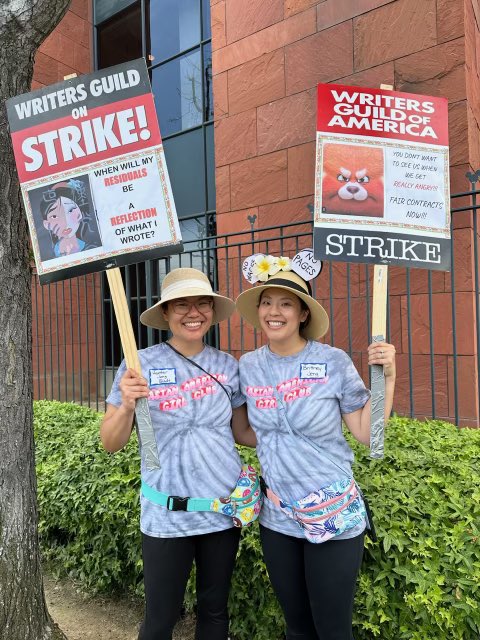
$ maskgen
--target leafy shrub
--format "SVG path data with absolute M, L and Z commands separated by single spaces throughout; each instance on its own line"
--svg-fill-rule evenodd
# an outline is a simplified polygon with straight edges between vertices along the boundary
M 480 430 L 458 429 L 453 425 L 438 421 L 424 422 L 397 418 L 391 420 L 386 435 L 385 458 L 379 461 L 369 460 L 367 449 L 353 444 L 356 454 L 356 476 L 371 504 L 379 540 L 375 545 L 367 540 L 366 560 L 362 569 L 356 601 L 355 626 L 358 640 L 377 638 L 384 640 L 478 640 L 480 635 L 480 545 Z
M 59 575 L 67 575 L 80 581 L 91 592 L 122 590 L 136 591 L 141 581 L 142 566 L 140 553 L 139 512 L 139 459 L 136 438 L 132 437 L 123 451 L 112 456 L 103 449 L 99 437 L 100 414 L 83 407 L 51 401 L 34 402 L 34 417 L 39 514 L 39 530 L 44 558 Z
M 480 625 L 480 548 L 478 543 L 480 516 L 480 431 L 459 430 L 447 423 L 392 419 L 386 434 L 385 459 L 369 460 L 367 450 L 350 439 L 356 454 L 355 474 L 370 501 L 379 539 L 375 545 L 369 539 L 357 593 L 354 628 L 356 640 L 478 640 Z M 141 594 L 141 569 L 138 492 L 139 488 L 137 443 L 134 437 L 124 450 L 112 456 L 102 450 L 98 436 L 100 415 L 79 406 L 43 401 L 35 404 L 40 531 L 44 555 L 58 571 L 78 579 L 91 591 L 129 590 Z M 283 618 L 270 586 L 262 557 L 257 525 L 244 531 L 233 580 L 230 606 L 232 635 L 239 640 L 277 640 L 283 637 Z M 194 605 L 194 582 L 191 578 L 185 602 L 190 610 Z M 241 453 L 245 461 L 256 463 L 254 453 L 246 448 Z

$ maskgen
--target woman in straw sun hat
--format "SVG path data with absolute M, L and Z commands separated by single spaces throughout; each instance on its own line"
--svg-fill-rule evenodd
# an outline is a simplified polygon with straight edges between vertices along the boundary
M 243 270 L 248 280 L 258 285 L 241 293 L 236 302 L 239 313 L 250 324 L 263 331 L 269 344 L 243 356 L 240 360 L 240 384 L 247 401 L 249 422 L 243 434 L 237 431 L 237 441 L 250 443 L 254 431 L 257 441 L 257 452 L 264 480 L 263 489 L 266 496 L 260 517 L 261 542 L 269 576 L 285 616 L 288 640 L 352 640 L 352 610 L 356 580 L 362 557 L 364 531 L 369 522 L 363 497 L 353 478 L 352 469 L 353 454 L 342 433 L 342 419 L 355 438 L 368 446 L 370 435 L 370 406 L 369 393 L 347 354 L 341 350 L 316 341 L 327 332 L 329 324 L 327 313 L 312 296 L 308 280 L 319 273 L 322 264 L 314 260 L 312 250 L 304 250 L 292 259 L 260 255 L 252 256 L 245 261 Z M 383 365 L 386 378 L 385 415 L 389 416 L 392 406 L 395 376 L 395 348 L 381 341 L 368 347 L 368 364 Z
M 121 449 L 130 438 L 137 398 L 148 398 L 160 468 L 148 468 L 145 453 L 141 447 L 142 494 L 141 499 L 141 522 L 146 610 L 139 640 L 170 640 L 182 606 L 185 589 L 194 559 L 197 567 L 197 640 L 228 640 L 227 600 L 240 531 L 229 514 L 230 503 L 212 499 L 230 495 L 240 475 L 243 487 L 249 482 L 241 473 L 241 462 L 235 447 L 230 423 L 246 428 L 246 402 L 239 390 L 238 363 L 232 356 L 204 344 L 203 338 L 212 325 L 228 318 L 235 309 L 234 301 L 214 293 L 207 277 L 194 268 L 179 268 L 172 271 L 163 279 L 160 301 L 142 314 L 140 320 L 144 325 L 171 331 L 171 339 L 138 352 L 143 376 L 121 364 L 107 400 L 108 406 L 101 428 L 101 438 L 106 449 L 111 452 Z M 257 515 L 260 504 L 255 505 Z

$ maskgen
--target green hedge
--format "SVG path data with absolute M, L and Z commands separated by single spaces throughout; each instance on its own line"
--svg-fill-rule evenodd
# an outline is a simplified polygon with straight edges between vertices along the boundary
M 104 451 L 99 440 L 99 426 L 102 415 L 77 405 L 48 401 L 34 402 L 34 425 L 35 429 L 40 538 L 44 557 L 59 575 L 67 575 L 81 582 L 90 592 L 137 591 L 141 583 L 140 537 L 138 523 L 139 460 L 136 438 L 132 437 L 126 448 L 114 456 Z
M 478 640 L 480 629 L 480 532 L 480 430 L 459 430 L 447 423 L 397 419 L 392 420 L 387 431 L 385 459 L 371 461 L 365 448 L 352 442 L 357 458 L 355 473 L 370 501 L 374 513 L 379 542 L 374 545 L 369 540 L 358 588 L 355 612 L 355 633 L 357 640 Z M 98 438 L 99 414 L 75 405 L 43 401 L 35 403 L 35 420 L 40 531 L 44 555 L 59 572 L 81 581 L 85 588 L 93 592 L 118 590 L 142 593 L 138 494 L 139 486 L 137 445 L 134 437 L 124 451 L 113 456 L 103 451 Z M 254 526 L 244 532 L 233 581 L 231 604 L 232 633 L 237 640 L 275 640 L 282 637 L 282 617 L 268 582 L 259 544 L 258 527 Z M 187 594 L 187 606 L 191 608 L 194 602 L 193 583 L 191 579 Z M 254 460 L 253 452 L 245 449 L 242 454 L 246 460 Z

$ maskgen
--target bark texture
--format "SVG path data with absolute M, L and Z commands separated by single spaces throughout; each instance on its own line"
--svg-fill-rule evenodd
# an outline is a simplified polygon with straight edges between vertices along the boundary
M 70 0 L 0 0 L 0 317 L 0 590 L 0 640 L 49 640 L 65 637 L 51 621 L 45 602 L 38 544 L 36 490 L 32 413 L 31 316 L 30 265 L 28 233 L 14 161 L 6 115 L 5 99 L 30 91 L 35 54 L 39 46 L 57 25 L 67 10 Z

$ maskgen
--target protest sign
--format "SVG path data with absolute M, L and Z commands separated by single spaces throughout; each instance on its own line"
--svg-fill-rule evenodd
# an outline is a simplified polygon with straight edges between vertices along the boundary
M 127 367 L 141 371 L 132 324 L 119 267 L 180 252 L 183 248 L 145 59 L 140 59 L 77 78 L 73 76 L 58 84 L 10 99 L 7 108 L 13 146 L 39 279 L 42 284 L 102 270 L 106 271 Z M 136 406 L 137 431 L 141 442 L 146 451 L 147 468 L 159 468 L 159 463 L 147 399 L 140 399 Z
M 75 78 L 7 100 L 7 110 L 18 173 L 40 282 L 45 283 L 181 252 L 183 247 L 163 151 L 162 142 L 145 61 L 141 59 Z
M 450 240 L 448 118 L 446 99 L 378 89 L 329 84 L 319 84 L 318 91 L 317 138 L 315 194 L 314 250 L 316 258 L 337 261 L 357 262 L 448 270 L 451 262 Z

